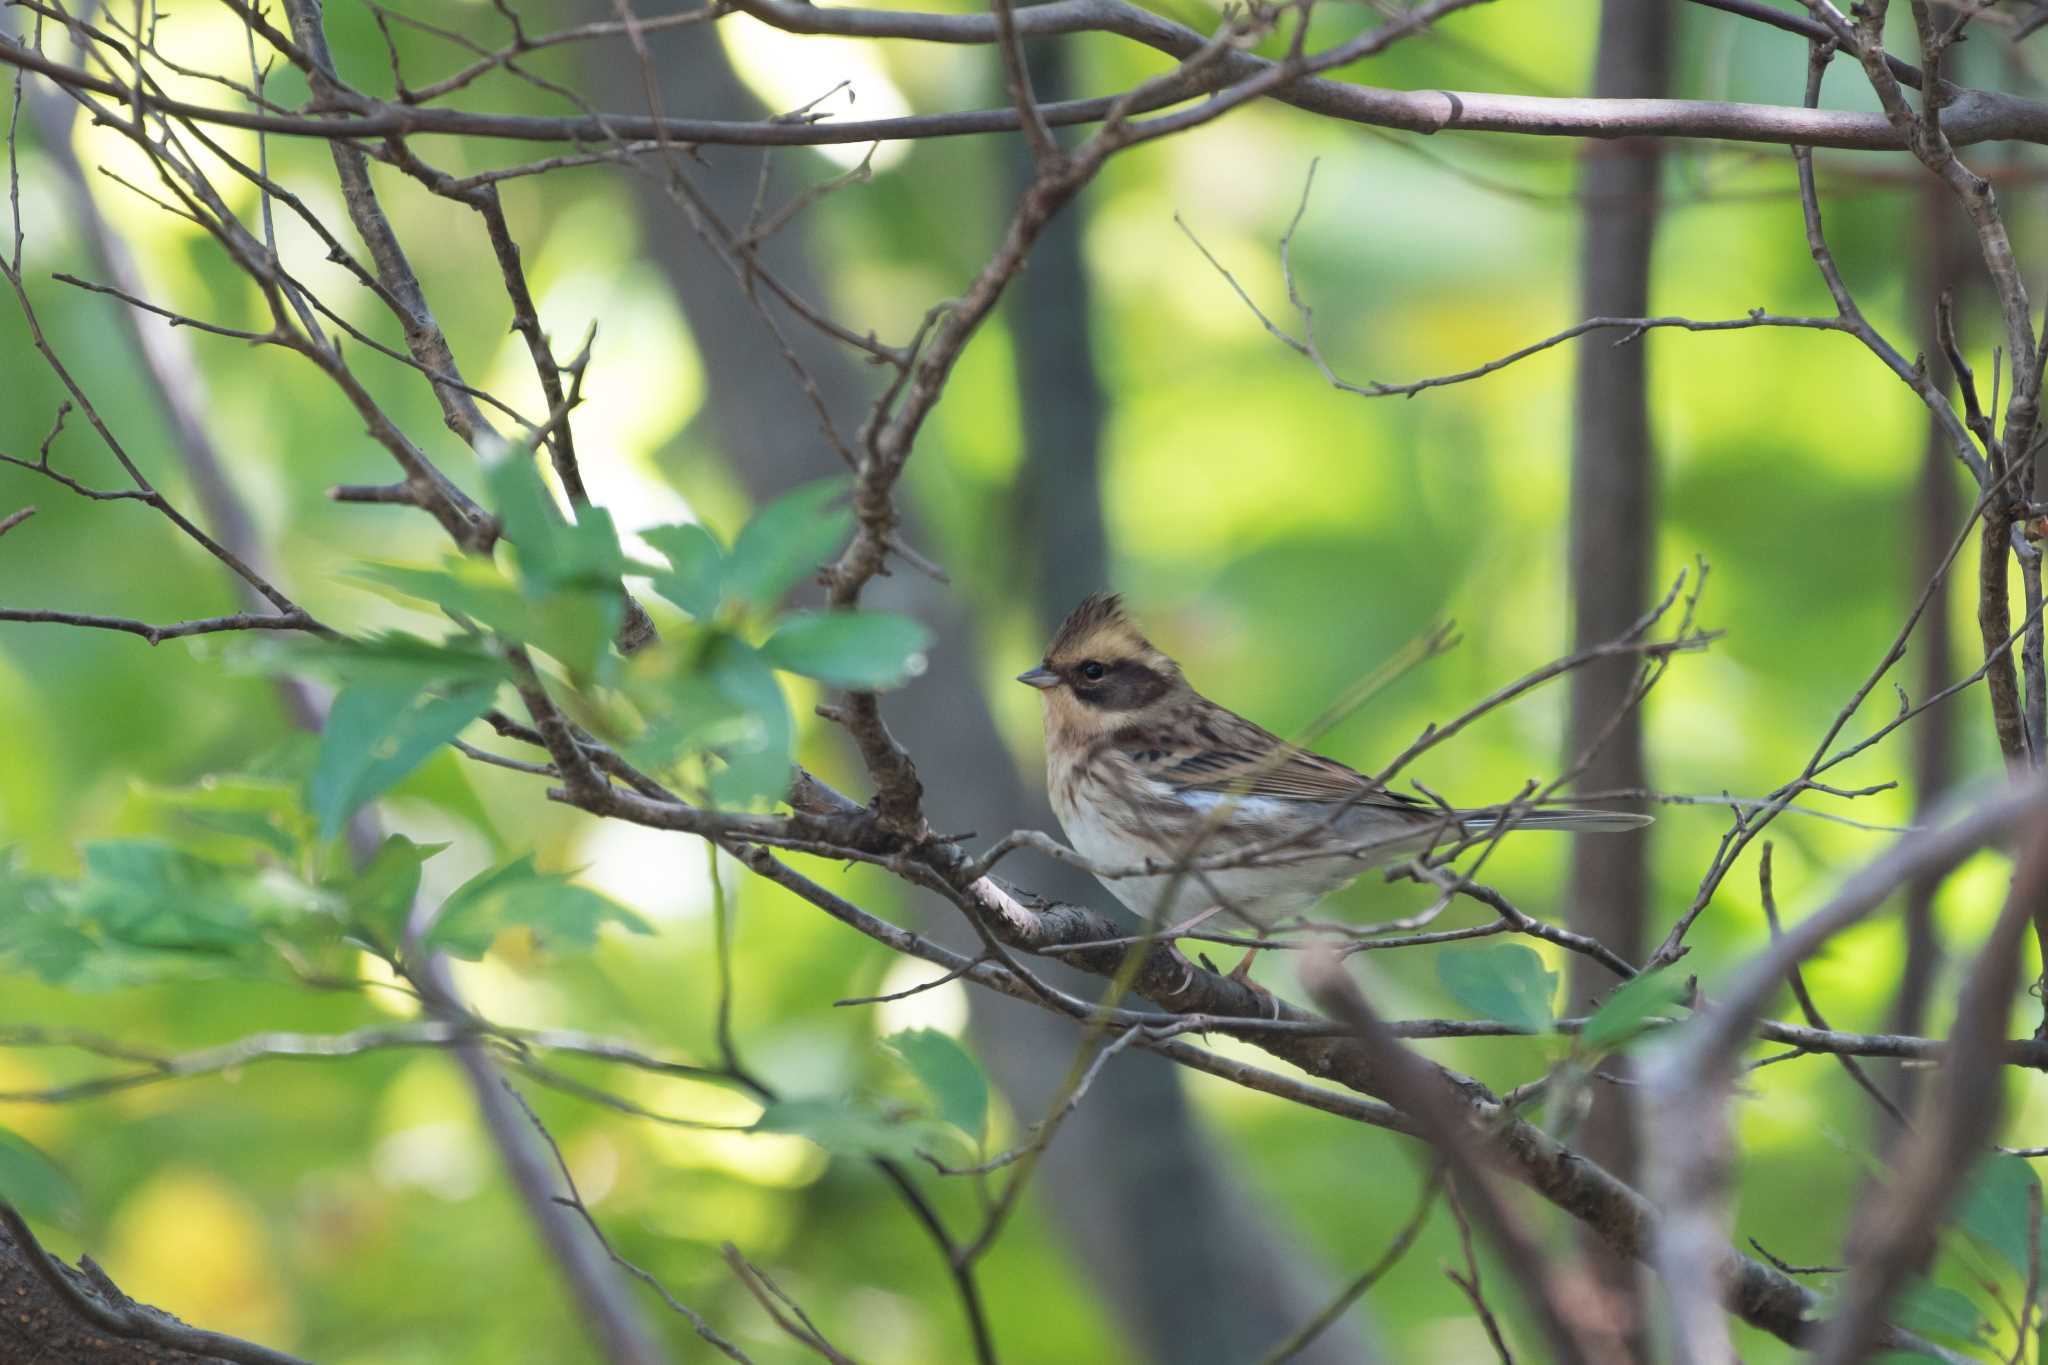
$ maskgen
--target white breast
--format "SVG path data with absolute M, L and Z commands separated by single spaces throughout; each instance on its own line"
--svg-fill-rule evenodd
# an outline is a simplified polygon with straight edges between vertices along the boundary
M 1121 869 L 1143 865 L 1147 859 L 1160 857 L 1160 846 L 1134 838 L 1124 826 L 1105 818 L 1087 779 L 1076 772 L 1049 767 L 1049 786 L 1055 812 L 1070 845 L 1092 863 L 1103 869 Z M 1165 875 L 1098 879 L 1124 905 L 1142 917 L 1150 917 L 1169 878 Z M 1183 916 L 1203 907 L 1191 902 L 1198 889 L 1184 885 L 1171 899 L 1169 914 L 1173 906 L 1185 907 Z
M 1143 838 L 1125 822 L 1106 815 L 1099 785 L 1076 771 L 1048 766 L 1053 808 L 1072 847 L 1103 869 L 1123 870 L 1176 855 L 1187 837 L 1210 819 L 1217 822 L 1202 842 L 1203 853 L 1217 857 L 1320 822 L 1326 812 L 1315 803 L 1263 797 L 1232 798 L 1206 792 L 1176 792 L 1160 784 L 1147 784 L 1147 796 L 1180 802 L 1187 814 L 1187 824 L 1155 841 Z M 1373 863 L 1344 857 L 1192 872 L 1098 879 L 1125 906 L 1145 919 L 1171 925 L 1218 904 L 1252 923 L 1267 923 L 1308 910 L 1319 898 L 1352 881 Z

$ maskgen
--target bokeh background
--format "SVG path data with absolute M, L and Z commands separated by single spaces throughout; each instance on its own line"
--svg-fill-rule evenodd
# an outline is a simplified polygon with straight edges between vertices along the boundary
M 948 589 L 896 576 L 873 593 L 940 629 L 930 673 L 884 708 L 923 757 L 935 824 L 989 838 L 1043 813 L 1035 696 L 1009 682 L 1080 593 L 1113 585 L 1203 690 L 1285 733 L 1442 617 L 1458 622 L 1461 646 L 1396 682 L 1324 737 L 1324 749 L 1367 768 L 1501 683 L 1563 652 L 1572 345 L 1413 400 L 1347 396 L 1267 333 L 1187 237 L 1192 232 L 1280 324 L 1295 329 L 1276 248 L 1317 168 L 1290 260 L 1328 360 L 1348 379 L 1398 381 L 1471 366 L 1574 322 L 1578 145 L 1560 140 L 1391 136 L 1265 104 L 1114 160 L 967 354 L 909 469 L 918 546 L 952 575 Z M 46 1229 L 57 1250 L 94 1254 L 127 1291 L 200 1323 L 341 1365 L 587 1360 L 590 1348 L 504 1184 L 450 1063 L 428 1053 L 276 1064 L 69 1105 L 0 1103 L 0 1123 L 49 1151 L 87 1195 L 83 1222 Z M 1647 754 L 1663 790 L 1756 797 L 1794 775 L 1911 604 L 1925 420 L 1907 391 L 1843 335 L 1762 330 L 1648 335 L 1661 488 L 1660 578 L 1711 566 L 1701 621 L 1726 637 L 1676 664 L 1647 705 Z M 1411 1143 L 1210 1081 L 1119 1058 L 982 1275 L 998 1339 L 1010 1361 L 1247 1360 L 1377 1255 L 1411 1207 L 1422 1171 Z M 769 494 L 837 466 L 735 287 L 648 178 L 602 167 L 507 184 L 504 195 L 557 350 L 599 328 L 578 434 L 592 491 L 629 528 L 692 516 L 729 531 Z M 738 1242 L 863 1361 L 962 1360 L 966 1337 L 932 1249 L 874 1171 L 797 1139 L 670 1129 L 543 1093 L 535 1097 L 613 1239 L 764 1362 L 799 1359 L 723 1267 L 719 1243 Z M 0 624 L 0 837 L 35 870 L 75 870 L 79 842 L 142 829 L 151 787 L 288 762 L 306 743 L 267 679 L 225 667 L 218 647 Z M 522 778 L 439 757 L 383 807 L 391 827 L 454 845 L 426 871 L 442 887 L 524 845 L 656 920 L 660 933 L 552 956 L 510 940 L 460 976 L 476 1006 L 502 1021 L 609 1032 L 684 1054 L 710 1049 L 712 882 L 701 846 L 567 815 Z M 737 1036 L 754 1067 L 797 1095 L 907 1086 L 876 1038 L 911 1024 L 959 1033 L 1004 1085 L 999 1135 L 1032 1122 L 1073 1041 L 1066 1027 L 949 986 L 885 1008 L 832 1006 L 931 975 L 728 867 L 737 913 Z M 115 136 L 23 115 L 18 151 L 29 285 L 52 344 L 153 479 L 190 502 L 190 478 L 117 303 L 52 282 L 53 271 L 104 277 L 67 161 L 162 302 L 233 325 L 257 319 L 257 301 L 202 234 L 95 172 L 148 173 Z M 325 489 L 391 475 L 336 393 L 294 357 L 197 336 L 195 394 L 286 588 L 325 620 L 352 626 L 420 623 L 341 578 L 358 558 L 431 559 L 440 533 L 414 512 L 335 505 Z M 960 139 L 876 150 L 870 179 L 832 194 L 781 237 L 778 261 L 852 324 L 898 340 L 980 268 L 1026 168 L 1012 139 Z M 740 17 L 656 39 L 669 112 L 734 118 L 806 103 L 855 117 L 1000 103 L 992 53 L 785 36 Z M 1803 242 L 1789 154 L 1705 144 L 1670 149 L 1652 306 L 1698 317 L 1830 311 Z M 220 569 L 137 505 L 90 505 L 20 471 L 0 468 L 0 511 L 40 509 L 0 545 L 0 600 L 162 620 L 233 610 Z M 1795 1263 L 1831 1261 L 1874 1148 L 1871 1108 L 1828 1061 L 1813 1058 L 1760 1070 L 1742 1101 L 1739 1231 Z M 227 977 L 82 994 L 0 976 L 0 1025 L 84 1026 L 170 1051 L 276 1029 L 338 1031 L 390 1017 L 393 997 Z M 1570 94 L 1587 86 L 1594 5 L 1483 6 L 1347 75 L 1378 84 Z M 472 379 L 542 410 L 474 219 L 380 169 L 387 204 Z M 1867 313 L 1910 354 L 1927 321 L 1913 291 L 1924 196 L 1906 157 L 1821 156 L 1833 248 Z M 1441 1269 L 1457 1252 L 1442 1216 L 1317 1358 L 1485 1359 L 1484 1336 Z M 1554 688 L 1491 717 L 1414 771 L 1456 800 L 1498 800 L 1561 764 L 1564 693 Z M 1794 103 L 1805 72 L 1803 43 L 1723 15 L 1682 15 L 1679 94 Z M 1903 954 L 1897 915 L 1840 938 L 1808 977 L 1838 1028 L 1882 1028 Z M 1778 898 L 1798 915 L 1886 836 L 1792 815 L 1775 826 Z M 0 450 L 32 457 L 62 397 L 13 306 L 0 306 Z M 1656 933 L 1690 900 L 1727 813 L 1671 806 L 1653 831 Z M 1097 35 L 1032 50 L 1044 94 L 1110 92 L 1161 68 L 1158 57 Z M 1390 1017 L 1457 1015 L 1425 948 L 1362 961 L 1363 982 Z M 410 431 L 472 488 L 477 473 L 412 375 L 357 350 L 357 363 Z M 1691 936 L 1703 981 L 1766 938 L 1748 865 Z M 1533 912 L 1563 918 L 1564 843 L 1531 837 L 1496 854 L 1490 876 Z M 163 32 L 168 52 L 235 72 L 243 37 L 227 10 L 187 3 Z M 745 1123 L 752 1106 L 714 1087 L 616 1073 L 604 1079 L 652 1108 Z M 1940 935 L 1968 944 L 1996 911 L 2002 864 L 1982 858 L 1936 902 Z M 531 69 L 619 100 L 636 88 L 622 45 L 535 54 Z M 1431 1054 L 1503 1087 L 1539 1073 L 1549 1042 L 1430 1043 Z M 959 935 L 935 907 L 869 870 L 805 869 L 883 915 Z M 350 320 L 395 342 L 388 320 L 284 218 L 284 249 Z M 365 8 L 337 0 L 328 20 L 342 71 L 383 90 L 385 53 Z M 323 147 L 271 141 L 273 168 L 333 224 L 345 222 Z M 75 1053 L 0 1049 L 0 1092 L 30 1091 L 93 1073 Z M 2025 263 L 2042 243 L 2031 161 L 1992 150 Z M 1984 700 L 1954 701 L 1954 771 L 1983 779 L 1996 769 Z M 748 203 L 762 155 L 712 148 L 692 173 L 718 203 Z M 865 148 L 774 153 L 775 197 L 840 174 Z M 872 372 L 805 342 L 842 424 L 856 422 Z M 857 792 L 858 765 L 831 726 L 805 721 L 804 761 Z M 456 98 L 465 107 L 565 113 L 533 87 L 499 76 Z M 422 152 L 456 174 L 525 159 L 519 146 L 424 141 Z M 1361 920 L 1413 912 L 1428 896 L 1367 880 L 1340 899 Z M 1848 787 L 1910 776 L 1905 734 L 1837 774 Z M 74 416 L 54 459 L 100 485 L 116 472 Z M 466 60 L 446 42 L 398 31 L 415 84 Z M 491 6 L 438 0 L 418 16 L 502 42 Z M 1832 810 L 1883 826 L 1912 819 L 1912 783 Z M 533 30 L 609 14 L 608 4 L 527 0 Z M 2041 1084 L 2014 1078 L 2012 1134 L 2040 1131 Z M 1024 883 L 1109 900 L 1022 857 L 1007 870 Z M 1965 329 L 1986 371 L 1994 319 L 1965 296 Z M 1915 641 L 1960 675 L 1971 663 L 1961 640 Z M 1852 70 L 1838 71 L 1827 102 L 1868 105 Z M 1880 724 L 1896 703 L 1881 687 L 1850 733 Z M 1744 1332 L 1745 1359 L 1785 1359 L 1786 1348 Z M 1260 976 L 1286 994 L 1292 966 L 1270 954 Z M 942 1187 L 941 1206 L 967 1217 L 973 1191 Z M 255 137 L 220 129 L 224 146 L 253 160 Z M 1936 1278 L 1976 1293 L 1963 1257 Z M 1160 7 L 1206 29 L 1205 6 Z

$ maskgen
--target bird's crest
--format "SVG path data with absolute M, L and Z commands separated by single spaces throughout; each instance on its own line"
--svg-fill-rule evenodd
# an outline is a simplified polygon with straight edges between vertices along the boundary
M 1049 660 L 1067 660 L 1084 656 L 1143 657 L 1156 653 L 1155 649 L 1126 615 L 1120 595 L 1112 593 L 1094 593 L 1083 600 L 1067 617 L 1048 646 L 1045 657 Z

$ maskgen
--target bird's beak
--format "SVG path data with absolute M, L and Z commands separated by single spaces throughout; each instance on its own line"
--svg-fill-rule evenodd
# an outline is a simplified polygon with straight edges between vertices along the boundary
M 1018 675 L 1016 680 L 1040 690 L 1046 690 L 1058 685 L 1059 677 L 1050 670 L 1041 666 Z

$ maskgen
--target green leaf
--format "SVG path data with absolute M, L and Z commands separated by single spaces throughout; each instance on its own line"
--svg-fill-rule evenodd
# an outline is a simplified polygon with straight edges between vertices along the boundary
M 448 847 L 447 843 L 420 845 L 400 834 L 388 836 L 361 873 L 337 881 L 349 918 L 382 947 L 395 950 L 401 942 L 418 891 L 423 863 Z
M 309 800 L 323 840 L 335 836 L 355 811 L 407 775 L 433 751 L 450 740 L 491 706 L 496 686 L 484 683 L 461 687 L 443 697 L 426 697 L 407 686 L 361 684 L 342 689 L 330 710 L 309 788 Z
M 609 551 L 587 561 L 551 562 L 547 577 L 522 573 L 522 584 L 513 584 L 493 564 L 474 558 L 452 560 L 442 570 L 370 563 L 350 575 L 385 595 L 428 603 L 506 638 L 543 649 L 578 673 L 590 673 L 616 630 L 625 606 L 617 573 L 607 576 L 589 569 L 598 559 L 611 563 Z M 400 651 L 386 651 L 389 667 L 369 669 L 364 681 L 410 681 L 416 686 L 445 677 L 452 682 L 499 680 L 509 676 L 510 668 L 480 643 L 462 651 L 448 649 L 438 670 L 431 658 L 415 659 Z M 616 542 L 607 522 L 602 534 L 615 552 Z
M 1624 1045 L 1642 1033 L 1652 1019 L 1679 1005 L 1688 993 L 1684 974 L 1666 968 L 1639 975 L 1619 987 L 1586 1022 L 1579 1036 L 1579 1050 L 1590 1053 L 1605 1052 Z
M 540 595 L 557 588 L 615 588 L 626 565 L 610 515 L 604 508 L 580 507 L 577 522 L 568 522 L 544 482 L 532 454 L 517 450 L 491 468 L 486 478 L 507 540 L 517 556 L 522 580 Z
M 424 601 L 514 640 L 529 640 L 532 630 L 529 607 L 518 586 L 505 577 L 494 563 L 474 557 L 453 557 L 438 569 L 383 563 L 365 563 L 347 575 L 394 600 Z
M 305 954 L 337 941 L 329 898 L 276 869 L 249 864 L 218 862 L 161 841 L 126 839 L 89 843 L 83 849 L 85 873 L 72 883 L 25 875 L 13 863 L 0 859 L 0 956 L 57 984 L 89 989 L 256 966 L 272 961 L 275 941 L 290 940 Z
M 1546 969 L 1540 956 L 1528 947 L 1513 944 L 1443 952 L 1438 959 L 1438 975 L 1443 986 L 1458 1001 L 1481 1017 L 1502 1022 L 1531 1033 L 1548 1031 L 1553 1021 L 1552 1005 L 1559 977 Z
M 965 1134 L 978 1148 L 985 1138 L 989 1093 L 987 1080 L 972 1056 L 947 1034 L 930 1028 L 898 1032 L 881 1040 L 898 1055 L 930 1096 L 940 1118 Z
M 808 676 L 838 687 L 871 689 L 895 686 L 922 672 L 931 634 L 920 622 L 894 613 L 851 610 L 822 613 L 794 613 L 787 615 L 762 647 L 762 655 L 775 667 Z
M 591 674 L 605 656 L 623 618 L 625 600 L 622 589 L 614 585 L 595 588 L 562 588 L 550 592 L 529 604 L 529 632 L 527 639 L 579 676 Z
M 1950 1343 L 1974 1342 L 1980 1335 L 1983 1317 L 1971 1300 L 1961 1292 L 1917 1278 L 1901 1290 L 1891 1305 L 1890 1318 L 1900 1326 L 1935 1340 Z
M 268 933 L 299 929 L 325 907 L 319 895 L 296 881 L 257 867 L 222 864 L 163 843 L 134 839 L 95 842 L 84 846 L 86 876 L 68 899 L 70 922 L 95 941 L 95 953 L 122 948 L 137 949 L 160 966 L 164 954 L 213 963 L 261 957 Z
M 517 546 L 524 541 L 529 547 L 524 553 L 544 558 L 550 541 L 566 523 L 540 475 L 533 451 L 511 448 L 485 472 L 490 501 L 500 521 L 505 537 Z
M 625 568 L 625 560 L 610 510 L 593 504 L 579 507 L 577 520 L 568 527 L 565 539 L 557 543 L 548 581 L 560 586 L 604 587 L 617 596 L 623 593 L 620 580 Z
M 612 921 L 637 934 L 652 934 L 652 926 L 642 917 L 600 893 L 572 882 L 567 874 L 539 872 L 530 853 L 479 874 L 450 895 L 444 903 L 427 940 L 429 946 L 467 960 L 480 960 L 504 928 L 526 926 L 550 946 L 587 947 L 595 943 L 601 925 Z
M 0 1129 L 0 1199 L 28 1217 L 49 1222 L 74 1223 L 82 1217 L 83 1203 L 71 1182 L 57 1166 L 35 1146 L 6 1129 Z
M 410 685 L 416 688 L 511 679 L 514 673 L 506 661 L 473 636 L 461 635 L 435 641 L 405 632 L 383 632 L 355 638 L 298 637 L 291 640 L 270 642 L 261 656 L 265 671 L 308 673 L 346 685 L 354 683 Z M 380 574 L 395 566 L 372 566 Z M 413 570 L 404 572 L 434 574 L 433 570 Z
M 907 1116 L 887 1116 L 850 1097 L 777 1100 L 767 1107 L 753 1126 L 755 1132 L 798 1134 L 833 1154 L 910 1159 L 930 1144 L 932 1133 L 929 1124 Z
M 2029 1160 L 2000 1153 L 1991 1153 L 1980 1159 L 1970 1174 L 1957 1203 L 1954 1220 L 1965 1232 L 2000 1255 L 2023 1283 L 2028 1278 L 2032 1197 L 2042 1186 Z
M 300 844 L 294 833 L 280 828 L 266 815 L 251 811 L 201 811 L 188 812 L 188 817 L 193 824 L 217 833 L 261 844 L 286 859 L 294 858 Z
M 732 699 L 715 681 L 698 673 L 682 672 L 668 679 L 658 691 L 649 691 L 647 709 L 653 713 L 640 734 L 628 745 L 627 754 L 637 763 L 664 769 L 681 759 L 703 751 L 762 746 L 766 738 L 766 726 L 746 705 Z
M 246 884 L 234 869 L 168 845 L 140 840 L 109 840 L 87 844 L 83 849 L 87 878 L 81 890 L 83 918 L 114 942 L 150 949 L 232 955 L 259 942 L 260 928 L 239 894 Z
M 131 790 L 135 814 L 151 826 L 172 835 L 194 828 L 229 836 L 231 840 L 253 842 L 291 861 L 313 832 L 295 784 L 280 780 L 239 776 L 209 777 L 190 787 L 166 787 L 138 782 Z M 221 843 L 218 847 L 231 850 L 233 843 Z
M 802 486 L 763 507 L 736 537 L 724 578 L 724 595 L 764 608 L 773 606 L 789 589 L 816 570 L 844 544 L 853 524 L 850 510 L 828 506 L 847 488 L 845 479 L 833 479 Z
M 589 673 L 614 633 L 624 610 L 624 596 L 616 576 L 587 583 L 572 575 L 563 582 L 525 582 L 524 588 L 509 581 L 492 565 L 477 559 L 452 560 L 446 569 L 424 569 L 388 564 L 368 564 L 351 575 L 386 594 L 429 602 L 507 638 L 541 648 L 578 673 Z M 455 676 L 490 680 L 507 676 L 505 666 L 493 668 L 471 666 Z M 488 654 L 480 644 L 474 653 Z
M 13 849 L 0 849 L 0 959 L 16 963 L 52 984 L 69 984 L 80 975 L 99 946 L 77 926 L 53 879 L 26 873 Z
M 712 797 L 723 807 L 744 806 L 781 797 L 787 789 L 792 762 L 794 722 L 774 671 L 756 650 L 734 637 L 722 636 L 713 641 L 705 660 L 703 676 L 725 700 L 739 707 L 755 728 L 751 739 L 726 745 L 717 750 L 725 765 L 711 776 Z
M 656 592 L 701 622 L 714 617 L 722 596 L 725 554 L 715 537 L 701 525 L 687 523 L 654 527 L 641 533 L 641 537 L 669 561 L 669 573 L 649 575 Z

